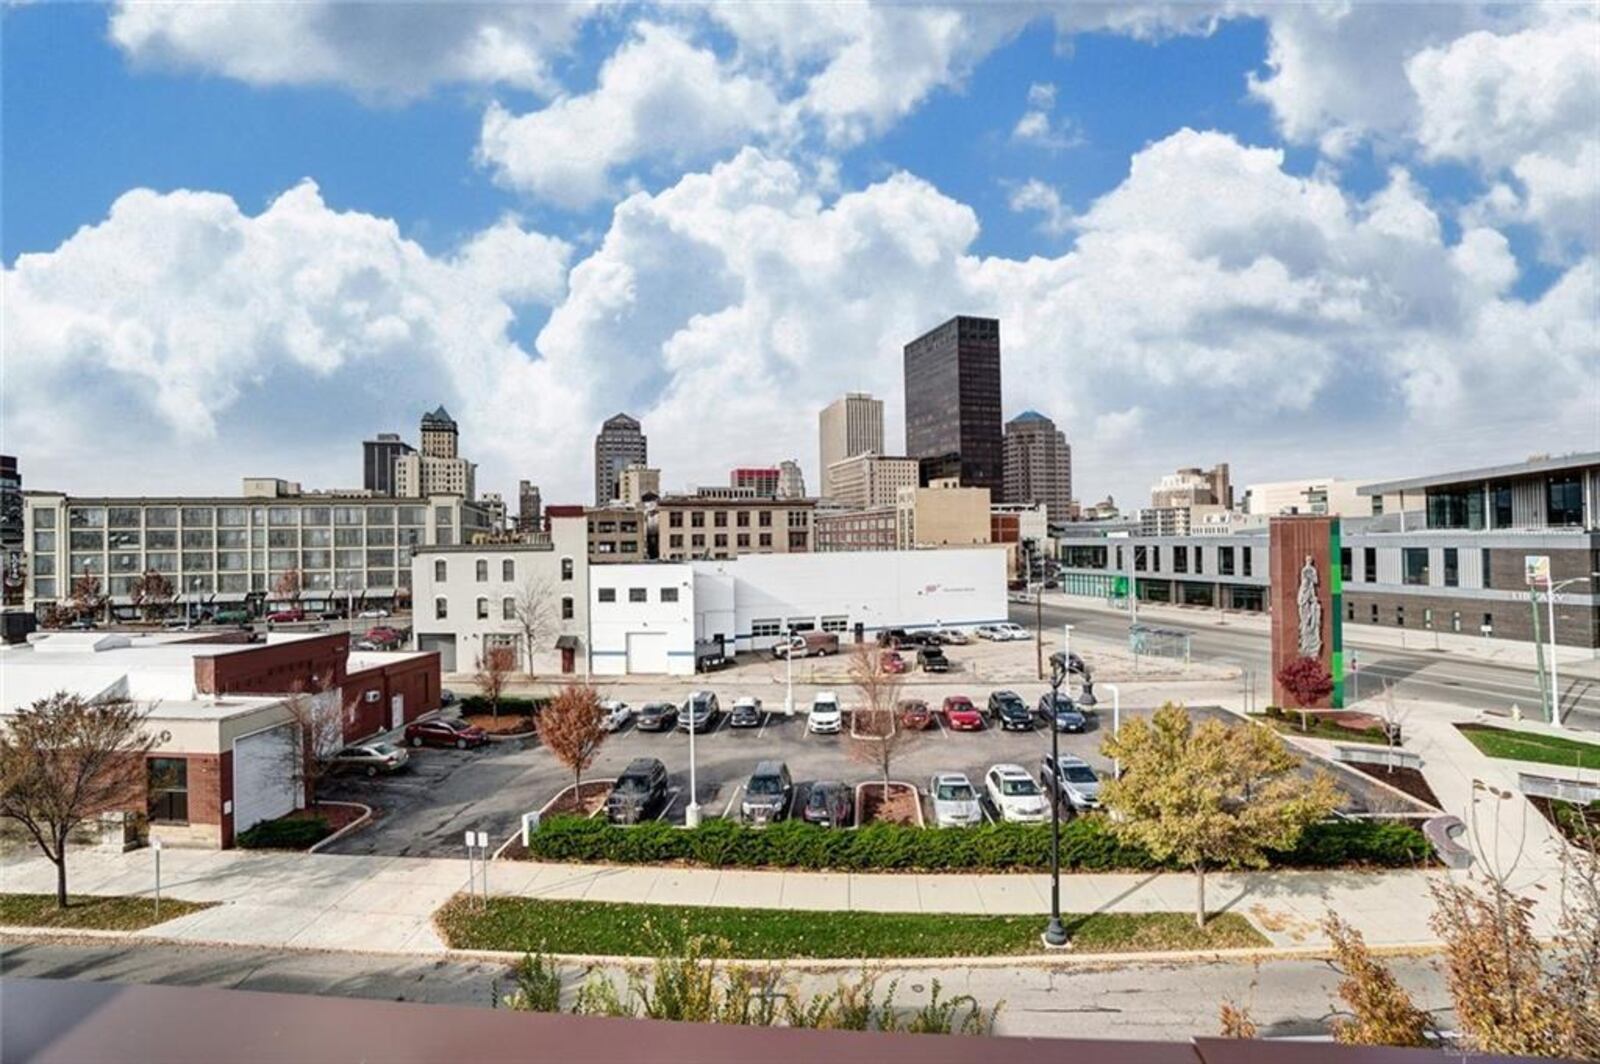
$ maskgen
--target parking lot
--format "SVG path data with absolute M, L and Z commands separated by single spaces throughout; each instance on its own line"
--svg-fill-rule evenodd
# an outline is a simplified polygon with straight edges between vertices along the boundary
M 390 777 L 338 779 L 324 788 L 324 797 L 363 801 L 379 810 L 375 822 L 332 844 L 332 852 L 422 856 L 458 856 L 465 831 L 486 830 L 497 845 L 517 831 L 523 814 L 537 809 L 572 781 L 571 773 L 533 739 L 497 743 L 475 750 L 413 748 L 409 766 Z M 841 780 L 851 785 L 878 779 L 876 765 L 853 756 L 850 734 L 808 734 L 805 714 L 813 689 L 796 689 L 796 715 L 783 715 L 783 687 L 745 688 L 762 699 L 766 713 L 759 728 L 730 729 L 727 714 L 736 692 L 718 684 L 722 713 L 712 730 L 696 735 L 696 793 L 706 820 L 737 809 L 738 790 L 761 759 L 786 761 L 796 785 L 795 803 L 803 803 L 808 785 L 815 780 Z M 1034 731 L 1002 731 L 991 723 L 980 732 L 952 732 L 938 721 L 902 748 L 895 758 L 893 776 L 925 792 L 933 773 L 964 772 L 981 793 L 984 773 L 995 764 L 1016 763 L 1038 778 L 1041 757 L 1050 750 L 1050 732 L 1041 725 Z M 635 757 L 659 757 L 667 767 L 674 796 L 662 819 L 683 824 L 689 797 L 689 737 L 684 731 L 641 732 L 630 724 L 608 737 L 586 779 L 612 778 Z M 1081 756 L 1102 774 L 1112 769 L 1099 747 L 1111 727 L 1110 706 L 1103 706 L 1085 734 L 1061 734 L 1061 753 Z M 908 689 L 905 696 L 923 698 L 936 711 L 946 694 L 967 694 L 981 710 L 992 688 L 954 683 Z M 1351 792 L 1350 809 L 1361 809 L 1387 797 L 1342 774 L 1338 778 Z M 612 692 L 637 709 L 656 693 L 631 686 Z M 1032 706 L 1046 689 L 1040 684 L 1010 685 Z M 1122 709 L 1124 719 L 1151 713 L 1149 705 Z M 1195 715 L 1226 715 L 1220 710 L 1190 707 Z M 852 693 L 841 685 L 836 691 L 848 709 Z M 662 699 L 681 703 L 682 693 L 661 691 Z M 924 816 L 932 815 L 924 794 Z

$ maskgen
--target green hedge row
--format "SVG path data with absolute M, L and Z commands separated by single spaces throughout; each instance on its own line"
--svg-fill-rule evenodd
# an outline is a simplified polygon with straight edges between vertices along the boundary
M 1048 825 L 995 824 L 963 829 L 929 830 L 877 823 L 852 831 L 825 830 L 799 821 L 782 821 L 761 830 L 715 819 L 692 831 L 656 821 L 633 827 L 617 827 L 600 820 L 560 817 L 544 822 L 532 837 L 531 859 L 567 862 L 602 862 L 628 864 L 683 862 L 714 867 L 762 867 L 851 871 L 1037 871 L 1049 868 L 1051 835 Z M 1340 820 L 1317 825 L 1305 832 L 1297 848 L 1273 858 L 1276 867 L 1317 868 L 1353 866 L 1408 867 L 1429 862 L 1431 849 L 1419 830 L 1406 824 Z M 1077 817 L 1062 825 L 1061 853 L 1063 867 L 1080 871 L 1144 871 L 1161 867 L 1144 849 L 1116 837 L 1102 816 Z
M 532 716 L 548 702 L 548 698 L 533 698 L 521 696 L 503 696 L 499 701 L 499 713 L 504 716 Z M 459 703 L 462 714 L 488 714 L 492 712 L 491 702 L 480 695 L 471 695 L 460 698 Z
M 303 850 L 318 842 L 331 833 L 331 828 L 326 818 L 319 817 L 274 820 L 261 822 L 237 836 L 236 845 L 242 848 L 255 848 Z

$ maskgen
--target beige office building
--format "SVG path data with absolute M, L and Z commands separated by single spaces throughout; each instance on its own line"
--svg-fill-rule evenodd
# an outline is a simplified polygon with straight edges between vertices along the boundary
M 626 507 L 587 508 L 588 553 L 591 564 L 647 561 L 647 520 L 643 510 Z
M 991 496 L 988 488 L 962 487 L 953 478 L 935 481 L 927 487 L 909 487 L 900 489 L 897 500 L 896 547 L 902 550 L 991 543 Z
M 822 409 L 819 416 L 821 494 L 826 497 L 832 495 L 832 486 L 829 480 L 829 469 L 834 463 L 868 452 L 881 454 L 884 450 L 883 417 L 883 402 L 865 393 L 849 393 Z
M 852 509 L 864 509 L 897 505 L 900 488 L 917 487 L 919 482 L 919 464 L 916 459 L 883 456 L 873 453 L 865 453 L 833 463 L 827 470 L 825 478 L 832 486 L 828 497 L 840 506 Z
M 658 500 L 656 511 L 657 556 L 660 560 L 725 559 L 752 553 L 796 553 L 813 551 L 813 518 L 815 499 L 792 500 L 750 497 L 726 498 L 697 495 L 693 496 L 665 496 Z
M 624 506 L 635 507 L 643 505 L 647 496 L 652 498 L 660 495 L 660 470 L 639 464 L 630 464 L 621 471 L 619 478 L 619 497 Z

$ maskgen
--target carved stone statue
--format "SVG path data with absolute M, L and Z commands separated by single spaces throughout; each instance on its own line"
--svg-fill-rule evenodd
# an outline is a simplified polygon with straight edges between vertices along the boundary
M 1322 648 L 1321 626 L 1322 622 L 1322 609 L 1318 592 L 1319 576 L 1312 557 L 1307 555 L 1301 571 L 1297 600 L 1299 623 L 1298 645 L 1301 656 L 1320 659 Z

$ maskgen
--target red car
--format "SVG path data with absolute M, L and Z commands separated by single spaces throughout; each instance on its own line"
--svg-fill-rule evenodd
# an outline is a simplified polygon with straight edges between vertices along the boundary
M 370 628 L 365 634 L 365 640 L 382 645 L 396 645 L 403 641 L 403 636 L 400 631 L 390 626 L 381 625 Z
M 404 738 L 413 748 L 424 745 L 437 746 L 451 746 L 461 749 L 482 745 L 488 742 L 487 733 L 482 729 L 465 723 L 457 719 L 442 719 L 417 720 L 405 728 Z
M 290 608 L 273 611 L 267 615 L 267 620 L 276 623 L 288 623 L 301 622 L 306 618 L 303 610 L 299 608 Z
M 906 673 L 909 669 L 909 664 L 903 656 L 895 651 L 890 650 L 881 652 L 881 665 L 884 672 L 894 674 Z
M 982 715 L 967 696 L 956 695 L 945 698 L 942 709 L 947 725 L 951 730 L 966 731 L 976 731 L 983 730 L 984 724 Z
M 925 730 L 933 726 L 933 715 L 926 702 L 919 699 L 909 699 L 899 702 L 900 720 L 901 726 L 911 730 Z

